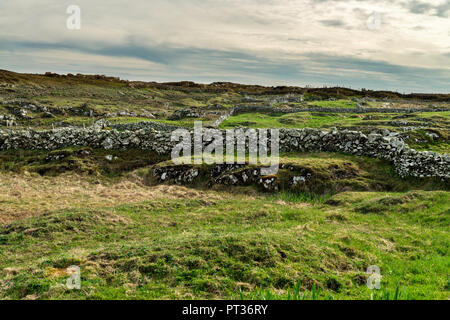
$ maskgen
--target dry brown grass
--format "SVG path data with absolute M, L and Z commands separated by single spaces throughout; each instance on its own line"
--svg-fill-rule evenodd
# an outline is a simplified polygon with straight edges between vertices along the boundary
M 97 180 L 87 177 L 74 174 L 65 174 L 55 177 L 45 177 L 37 175 L 25 175 L 2 173 L 0 177 L 0 225 L 17 220 L 40 215 L 45 212 L 65 209 L 109 207 L 117 205 L 157 199 L 175 199 L 179 198 L 192 199 L 198 198 L 219 199 L 226 196 L 213 191 L 194 190 L 181 186 L 166 185 L 150 186 L 145 186 L 137 179 L 124 178 L 113 182 L 109 181 Z

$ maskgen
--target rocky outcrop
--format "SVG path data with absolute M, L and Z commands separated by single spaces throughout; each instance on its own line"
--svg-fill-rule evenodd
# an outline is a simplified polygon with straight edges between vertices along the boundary
M 185 108 L 187 109 L 179 110 L 175 111 L 170 117 L 169 120 L 179 120 L 187 118 L 199 118 L 200 116 L 196 111 L 189 108 Z
M 211 166 L 207 169 L 203 169 L 203 173 L 207 177 L 201 177 L 200 168 L 187 165 L 156 167 L 153 171 L 153 176 L 160 182 L 169 182 L 181 185 L 186 185 L 194 183 L 197 179 L 204 178 L 208 179 L 208 186 L 210 187 L 216 184 L 229 186 L 246 185 L 256 185 L 267 191 L 279 191 L 280 187 L 277 176 L 264 176 L 261 172 L 261 168 L 257 167 L 248 167 L 244 164 L 217 164 Z
M 134 112 L 130 112 L 126 110 L 122 110 L 117 112 L 103 112 L 90 107 L 89 103 L 84 103 L 77 107 L 69 106 L 62 106 L 56 107 L 34 104 L 26 100 L 16 99 L 17 100 L 4 101 L 0 102 L 11 113 L 24 120 L 28 120 L 31 118 L 26 114 L 31 113 L 42 113 L 42 117 L 45 118 L 53 117 L 57 115 L 66 115 L 90 117 L 101 117 L 105 118 L 118 117 L 139 117 L 152 119 L 156 118 L 154 114 L 148 110 L 142 110 L 138 113 Z
M 0 126 L 3 125 L 7 127 L 14 125 L 15 121 L 15 117 L 10 115 L 6 115 L 0 114 Z

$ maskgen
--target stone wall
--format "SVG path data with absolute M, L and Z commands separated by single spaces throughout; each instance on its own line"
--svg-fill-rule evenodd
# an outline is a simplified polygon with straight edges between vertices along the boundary
M 141 122 L 122 124 L 114 124 L 112 125 L 108 124 L 108 126 L 114 129 L 116 129 L 120 131 L 126 131 L 124 130 L 134 131 L 142 129 L 154 129 L 158 131 L 171 131 L 175 130 L 180 127 L 169 125 L 168 125 L 151 121 L 141 121 Z
M 232 116 L 234 112 L 234 107 L 232 110 L 228 111 L 227 112 L 223 114 L 211 124 L 211 127 L 217 128 L 225 121 L 230 117 Z
M 450 111 L 450 109 L 446 108 L 327 108 L 310 106 L 306 108 L 276 108 L 269 106 L 259 106 L 243 105 L 239 105 L 234 107 L 230 115 L 236 115 L 244 113 L 279 113 L 284 114 L 302 112 L 318 112 L 341 113 L 403 113 L 426 112 L 435 112 Z
M 281 149 L 287 151 L 308 151 L 312 152 L 317 151 L 340 152 L 371 157 L 390 161 L 394 166 L 399 175 L 403 177 L 409 176 L 422 177 L 436 177 L 446 179 L 450 179 L 450 156 L 446 154 L 442 155 L 434 152 L 424 151 L 417 151 L 408 147 L 403 140 L 399 137 L 397 133 L 387 131 L 366 135 L 358 131 L 341 130 L 323 131 L 319 129 L 307 129 L 284 129 L 280 131 L 280 141 Z
M 314 152 L 318 151 L 341 152 L 372 157 L 387 160 L 391 162 L 400 176 L 431 177 L 441 178 L 446 180 L 450 179 L 450 155 L 442 155 L 434 152 L 420 151 L 409 148 L 397 134 L 386 130 L 379 134 L 375 133 L 366 135 L 358 131 L 340 130 L 325 131 L 318 129 L 280 129 L 280 150 L 285 151 L 303 151 Z M 35 149 L 42 149 L 49 150 L 73 146 L 89 146 L 94 148 L 115 149 L 135 148 L 155 151 L 161 154 L 170 154 L 176 142 L 171 142 L 171 130 L 158 131 L 151 127 L 146 127 L 135 130 L 102 130 L 98 128 L 92 127 L 87 129 L 77 128 L 64 128 L 45 131 L 27 130 L 16 131 L 10 130 L 0 130 L 0 150 Z

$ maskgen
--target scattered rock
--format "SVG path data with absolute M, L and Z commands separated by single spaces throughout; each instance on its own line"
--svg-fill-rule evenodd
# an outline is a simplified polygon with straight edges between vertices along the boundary
M 199 118 L 200 116 L 197 112 L 189 108 L 185 108 L 187 109 L 179 110 L 175 111 L 169 119 L 170 120 L 179 120 L 187 118 Z
M 48 112 L 44 112 L 43 117 L 44 118 L 55 118 L 55 117 L 52 113 Z

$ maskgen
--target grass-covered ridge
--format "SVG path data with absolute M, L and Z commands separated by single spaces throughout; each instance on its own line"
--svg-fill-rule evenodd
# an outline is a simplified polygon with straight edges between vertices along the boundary
M 438 298 L 448 299 L 448 236 L 447 232 L 449 207 L 445 192 L 411 192 L 406 194 L 380 193 L 344 193 L 322 202 L 309 202 L 269 198 L 253 195 L 218 195 L 214 192 L 207 197 L 200 198 L 190 195 L 168 199 L 164 196 L 141 202 L 101 207 L 94 210 L 85 208 L 50 211 L 43 215 L 13 223 L 3 227 L 0 233 L 0 245 L 2 249 L 0 295 L 4 298 L 75 298 L 79 299 L 144 298 L 224 298 L 259 297 L 262 291 L 274 298 L 285 298 L 299 282 L 302 293 L 316 290 L 317 298 L 351 299 L 369 299 L 372 293 L 365 285 L 365 270 L 370 265 L 378 265 L 382 271 L 382 285 L 384 290 L 393 291 L 400 287 L 411 299 Z M 73 264 L 81 266 L 82 278 L 82 291 L 70 291 L 65 288 L 65 268 Z
M 410 177 L 406 179 L 400 178 L 391 164 L 387 161 L 365 157 L 335 153 L 320 152 L 312 153 L 304 153 L 293 152 L 289 153 L 282 153 L 279 158 L 279 171 L 272 176 L 280 187 L 279 191 L 288 192 L 297 192 L 321 195 L 333 194 L 345 191 L 404 191 L 421 189 L 422 190 L 449 190 L 448 186 L 443 182 L 436 179 L 421 179 Z M 211 187 L 212 174 L 215 164 L 208 165 L 204 164 L 199 165 L 189 164 L 176 165 L 172 161 L 167 160 L 137 171 L 139 175 L 143 176 L 149 185 L 161 184 L 161 180 L 154 176 L 154 168 L 164 171 L 179 170 L 183 173 L 195 167 L 199 173 L 196 179 L 188 185 L 204 188 Z M 247 160 L 247 164 L 239 168 L 224 172 L 224 174 L 232 174 L 239 176 L 245 171 L 249 177 L 253 169 L 263 167 L 261 164 L 249 165 Z M 306 181 L 292 187 L 292 177 L 307 177 Z M 259 188 L 253 182 L 240 182 L 236 185 L 252 186 Z
M 47 158 L 47 154 L 32 155 L 24 153 L 22 161 L 2 172 L 0 191 L 0 298 L 52 299 L 196 299 L 202 298 L 263 299 L 448 299 L 448 230 L 450 207 L 447 191 L 434 191 L 439 184 L 417 180 L 404 181 L 395 176 L 390 165 L 377 160 L 337 154 L 283 154 L 280 162 L 314 172 L 316 179 L 309 189 L 283 190 L 279 193 L 265 194 L 253 188 L 209 188 L 198 184 L 196 189 L 163 184 L 147 185 L 144 169 L 120 173 L 105 169 L 112 163 L 103 159 L 105 151 L 91 150 L 92 154 L 79 160 L 90 163 L 92 172 L 72 170 L 39 172 L 30 169 Z M 65 286 L 66 268 L 71 265 L 81 266 L 82 291 L 70 291 Z M 366 268 L 375 264 L 382 269 L 382 290 L 373 292 L 366 287 Z M 57 167 L 58 162 L 74 161 L 82 149 L 50 151 L 50 155 L 68 155 L 51 163 Z M 125 166 L 129 155 L 115 151 L 116 165 Z M 159 167 L 170 166 L 171 162 L 154 159 Z M 365 192 L 351 191 L 362 187 Z M 134 157 L 151 155 L 135 153 Z

